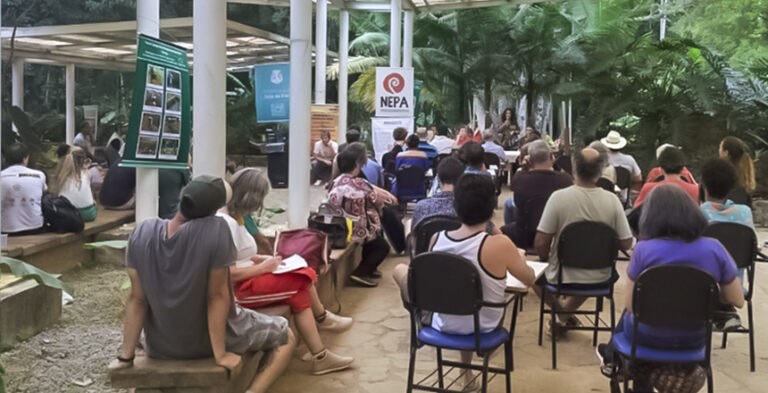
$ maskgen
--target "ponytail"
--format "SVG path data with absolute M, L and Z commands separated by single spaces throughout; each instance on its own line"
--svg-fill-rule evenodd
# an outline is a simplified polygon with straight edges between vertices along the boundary
M 741 157 L 738 162 L 737 170 L 738 184 L 744 188 L 747 193 L 751 193 L 756 188 L 756 184 L 754 170 L 754 165 L 752 160 L 748 153 L 745 152 Z

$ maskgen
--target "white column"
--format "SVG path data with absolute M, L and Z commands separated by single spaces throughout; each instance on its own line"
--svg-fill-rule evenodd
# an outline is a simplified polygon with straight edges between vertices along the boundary
M 403 67 L 408 68 L 412 67 L 413 41 L 414 17 L 414 10 L 408 10 L 403 13 L 404 16 L 403 21 Z
M 193 172 L 195 176 L 203 175 L 224 176 L 226 155 L 226 89 L 226 1 L 194 0 L 193 16 L 194 78 L 193 100 L 194 104 L 193 119 Z
M 660 40 L 664 40 L 666 35 L 666 24 L 667 26 L 666 8 L 667 0 L 661 0 L 661 7 L 662 17 L 660 21 Z
M 326 75 L 327 53 L 327 0 L 317 0 L 316 5 L 316 22 L 315 45 L 316 52 L 315 61 L 315 104 L 326 104 Z
M 291 228 L 300 228 L 306 226 L 309 209 L 309 172 L 310 168 L 309 149 L 311 76 L 311 32 L 310 28 L 312 20 L 310 0 L 290 0 L 290 81 L 291 85 L 290 106 L 289 141 L 289 193 L 288 208 L 289 224 Z
M 158 214 L 158 202 L 159 188 L 158 169 L 154 168 L 136 168 L 136 184 L 135 199 L 136 203 L 135 220 L 137 223 L 150 218 L 156 218 Z M 137 5 L 137 34 L 144 34 L 153 37 L 159 37 L 159 0 L 138 0 Z M 74 71 L 71 76 L 74 78 Z
M 401 9 L 402 11 L 401 2 L 403 0 L 391 0 L 390 23 L 390 67 L 399 67 L 401 63 L 400 48 L 401 50 Z
M 24 108 L 24 59 L 14 59 L 11 65 L 12 72 L 11 81 L 12 85 L 11 98 L 11 105 L 16 106 L 23 110 Z M 18 131 L 14 123 L 12 129 L 18 132 Z
M 67 144 L 72 144 L 74 139 L 75 133 L 75 65 L 71 63 L 65 66 L 65 125 L 66 135 L 65 139 Z
M 339 50 L 339 65 L 338 88 L 338 103 L 339 107 L 338 112 L 339 117 L 338 138 L 339 143 L 346 143 L 347 120 L 348 98 L 348 62 L 349 40 L 349 11 L 345 9 L 340 11 L 340 27 Z

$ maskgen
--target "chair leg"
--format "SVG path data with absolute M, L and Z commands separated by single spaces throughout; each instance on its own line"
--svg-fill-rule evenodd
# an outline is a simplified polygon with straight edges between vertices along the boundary
M 539 325 L 538 334 L 538 345 L 541 346 L 542 344 L 543 325 L 544 307 L 544 297 L 545 299 L 547 293 L 546 290 L 542 290 L 542 295 L 540 303 Z
M 706 365 L 707 379 L 707 389 L 708 393 L 713 393 L 714 389 L 713 388 L 713 376 L 712 372 L 711 361 Z
M 748 308 L 748 322 L 749 326 L 748 327 L 749 331 L 750 361 L 750 371 L 753 372 L 755 371 L 755 355 L 754 334 L 753 311 L 751 300 L 747 302 Z
M 595 317 L 594 325 L 595 329 L 593 333 L 593 346 L 597 346 L 597 341 L 599 322 L 599 317 L 600 311 L 602 308 L 602 304 L 603 300 L 601 297 L 597 297 L 599 298 L 596 298 L 596 305 L 594 319 Z
M 722 339 L 721 348 L 724 349 L 726 348 L 727 342 L 727 332 L 723 332 L 722 335 Z
M 440 389 L 444 389 L 443 371 L 442 362 L 442 352 L 440 347 L 436 348 L 437 352 L 437 365 L 438 381 L 438 385 Z
M 488 354 L 484 356 L 483 361 L 482 382 L 482 387 L 481 392 L 483 393 L 487 393 L 488 375 L 488 370 L 489 364 L 490 354 Z
M 556 369 L 556 341 L 557 329 L 558 329 L 556 321 L 556 302 L 554 302 L 551 311 L 551 321 L 550 325 L 551 331 L 551 343 L 552 365 L 552 369 Z
M 416 348 L 412 344 L 410 352 L 409 367 L 407 387 L 407 393 L 411 393 L 413 389 L 413 381 L 415 368 Z
M 615 304 L 613 296 L 611 296 L 609 300 L 610 302 L 610 310 L 611 316 L 610 314 L 611 331 L 611 335 L 612 335 L 615 329 Z
M 511 373 L 513 370 L 513 348 L 511 339 L 505 343 L 506 360 L 505 358 L 506 387 L 506 393 L 511 393 Z

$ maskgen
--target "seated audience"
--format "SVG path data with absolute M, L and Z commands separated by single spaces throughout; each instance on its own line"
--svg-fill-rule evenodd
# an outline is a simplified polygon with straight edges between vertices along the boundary
M 5 149 L 4 157 L 8 167 L 0 172 L 0 191 L 2 195 L 2 232 L 13 236 L 17 236 L 40 233 L 44 231 L 44 220 L 41 205 L 42 197 L 47 188 L 45 174 L 40 171 L 28 168 L 29 156 L 26 146 L 20 143 L 13 143 Z
M 441 215 L 456 216 L 454 205 L 454 196 L 453 192 L 455 183 L 464 172 L 465 168 L 463 163 L 457 159 L 452 157 L 448 157 L 440 161 L 437 170 L 437 175 L 440 187 L 439 190 L 430 197 L 417 202 L 413 209 L 411 228 L 415 228 L 417 224 L 425 218 L 432 216 Z
M 599 141 L 594 141 L 588 145 L 588 146 L 598 151 L 600 155 L 600 159 L 605 162 L 605 165 L 601 177 L 608 180 L 615 185 L 617 181 L 616 176 L 616 171 L 615 167 L 610 164 L 609 160 L 609 156 L 610 152 L 608 148 Z
M 99 196 L 99 203 L 107 209 L 118 210 L 126 210 L 133 209 L 135 204 L 136 174 L 136 168 L 119 166 L 121 160 L 117 160 L 108 170 L 105 176 Z
M 687 265 L 699 268 L 711 274 L 720 285 L 720 297 L 723 302 L 742 308 L 744 301 L 744 297 L 733 259 L 718 241 L 701 235 L 708 222 L 693 200 L 680 188 L 670 185 L 661 185 L 652 191 L 645 202 L 640 221 L 640 240 L 637 244 L 627 272 L 628 280 L 624 292 L 626 299 L 626 308 L 616 329 L 629 337 L 633 336 L 633 317 L 631 313 L 634 284 L 642 272 L 652 267 L 670 264 Z M 660 349 L 678 349 L 695 348 L 704 345 L 705 335 L 703 331 L 665 331 L 640 329 L 636 338 L 638 344 Z M 635 381 L 635 392 L 653 392 L 648 381 Z M 611 348 L 601 343 L 599 353 L 606 359 L 610 359 Z
M 74 146 L 77 146 L 87 153 L 88 157 L 93 154 L 93 147 L 95 143 L 95 138 L 93 132 L 94 131 L 91 125 L 87 120 L 83 120 L 80 124 L 80 130 L 75 136 L 72 142 Z
M 672 184 L 681 188 L 691 196 L 692 200 L 698 203 L 699 193 L 699 189 L 697 184 L 691 183 L 682 179 L 681 174 L 684 164 L 685 158 L 682 152 L 677 147 L 668 147 L 662 151 L 658 159 L 664 179 L 662 181 L 646 183 L 642 188 L 640 193 L 636 199 L 634 207 L 640 206 L 644 201 L 650 191 L 659 185 L 664 184 Z
M 737 204 L 727 198 L 728 194 L 736 184 L 737 178 L 736 170 L 730 162 L 722 159 L 711 159 L 704 163 L 702 170 L 702 181 L 705 194 L 705 201 L 701 205 L 701 209 L 708 221 L 729 222 L 741 224 L 754 229 L 754 225 L 752 211 L 748 206 L 741 204 Z
M 534 285 L 534 271 L 526 264 L 523 251 L 517 249 L 514 243 L 505 235 L 490 235 L 484 231 L 486 224 L 493 216 L 496 196 L 494 183 L 486 175 L 466 174 L 460 177 L 455 187 L 455 210 L 462 224 L 458 230 L 438 232 L 432 239 L 430 251 L 444 252 L 466 258 L 477 268 L 483 290 L 483 300 L 487 302 L 504 302 L 507 272 L 529 286 Z M 472 315 L 463 316 L 435 313 L 432 317 L 431 327 L 441 332 L 465 335 L 474 333 L 475 328 Z M 503 314 L 503 309 L 485 307 L 480 310 L 480 328 L 482 332 L 488 332 L 496 328 Z M 407 299 L 407 287 L 408 265 L 402 264 L 395 267 L 393 277 L 400 288 L 403 299 Z M 471 361 L 472 353 L 468 351 L 461 351 L 462 362 L 467 363 Z M 465 373 L 465 384 L 471 380 L 470 373 Z
M 752 203 L 751 194 L 754 190 L 756 186 L 754 166 L 753 162 L 746 145 L 743 141 L 735 137 L 730 136 L 723 139 L 719 146 L 719 157 L 730 161 L 736 169 L 737 173 L 737 179 L 736 186 L 728 193 L 728 198 L 738 204 L 743 204 L 751 207 Z
M 359 141 L 361 138 L 361 129 L 359 125 L 353 123 L 348 126 L 346 131 L 345 136 L 346 141 L 343 143 L 338 145 L 337 154 L 344 150 L 347 145 Z
M 651 169 L 647 175 L 646 182 L 655 182 L 663 180 L 664 176 L 661 167 L 658 166 Z M 683 169 L 681 172 L 681 179 L 695 184 L 696 182 L 693 176 L 690 172 L 687 167 L 683 167 Z M 656 157 L 657 161 L 664 150 L 669 147 L 678 147 L 668 143 L 660 145 L 656 150 Z
M 408 131 L 402 127 L 396 127 L 393 131 L 394 144 L 390 151 L 386 153 L 382 156 L 381 165 L 383 166 L 385 173 L 392 174 L 394 175 L 396 168 L 396 158 L 398 154 L 404 151 L 405 145 L 405 141 L 408 135 Z
M 234 372 L 242 366 L 241 355 L 253 351 L 271 351 L 270 362 L 263 362 L 248 391 L 254 393 L 263 393 L 283 371 L 290 361 L 296 343 L 286 318 L 265 315 L 238 306 L 233 299 L 228 269 L 237 259 L 237 252 L 227 222 L 213 214 L 226 203 L 231 190 L 222 179 L 209 176 L 198 176 L 183 189 L 179 210 L 172 220 L 150 219 L 138 223 L 130 238 L 127 251 L 126 266 L 131 285 L 126 307 L 123 345 L 114 367 L 132 367 L 136 348 L 141 336 L 143 348 L 150 358 L 183 360 L 213 357 L 217 364 Z
M 189 183 L 191 175 L 189 169 L 170 169 L 160 168 L 158 171 L 158 192 L 159 196 L 158 203 L 158 216 L 161 218 L 172 219 L 178 209 L 178 205 L 180 201 L 181 190 Z
M 616 131 L 610 131 L 606 137 L 600 140 L 600 142 L 612 151 L 609 154 L 609 161 L 610 165 L 615 167 L 620 166 L 627 169 L 630 173 L 631 179 L 631 184 L 630 188 L 635 189 L 639 189 L 642 182 L 642 173 L 635 159 L 630 155 L 620 152 L 627 145 L 627 140 Z M 622 198 L 627 199 L 626 191 L 622 191 Z
M 484 151 L 482 147 L 478 142 L 471 141 L 464 144 L 459 151 L 459 156 L 461 160 L 463 160 L 467 167 L 466 168 L 465 173 L 479 174 L 491 176 L 491 174 L 485 166 L 484 159 Z
M 67 155 L 63 159 L 57 178 L 56 191 L 57 195 L 67 198 L 72 205 L 77 208 L 85 222 L 95 221 L 97 214 L 97 210 L 91 190 L 88 168 L 90 164 L 90 160 L 85 151 L 78 147 L 72 147 Z
M 256 242 L 244 225 L 244 217 L 261 213 L 264 199 L 269 191 L 269 181 L 261 171 L 255 168 L 243 168 L 231 177 L 232 197 L 225 207 L 221 208 L 217 216 L 224 218 L 231 232 L 237 252 L 236 265 L 229 267 L 238 304 L 248 308 L 255 309 L 275 304 L 286 304 L 290 306 L 298 332 L 306 343 L 311 353 L 312 373 L 318 375 L 345 369 L 351 365 L 353 358 L 340 356 L 326 349 L 317 331 L 321 327 L 335 331 L 345 330 L 352 326 L 352 319 L 341 317 L 327 311 L 320 301 L 314 283 L 318 280 L 315 271 L 308 267 L 280 274 L 273 273 L 281 263 L 282 258 L 258 254 Z
M 331 173 L 333 161 L 338 151 L 338 144 L 330 139 L 330 132 L 324 129 L 321 133 L 321 139 L 315 143 L 313 150 L 313 156 L 314 160 L 312 164 L 311 177 L 310 182 L 318 185 L 322 182 L 328 181 Z
M 427 141 L 428 135 L 426 130 L 422 128 L 417 128 L 416 135 L 420 138 L 418 149 L 426 154 L 427 158 L 434 159 L 438 155 L 438 151 L 436 147 Z
M 563 172 L 553 170 L 553 156 L 545 141 L 538 140 L 528 144 L 528 153 L 532 167 L 529 171 L 519 172 L 513 177 L 511 185 L 514 195 L 505 202 L 504 209 L 505 226 L 501 230 L 506 234 L 517 244 L 526 247 L 532 247 L 531 243 L 535 235 L 536 228 L 530 228 L 534 233 L 522 233 L 521 217 L 529 208 L 529 203 L 534 200 L 544 198 L 548 199 L 555 191 L 571 186 L 573 182 L 571 176 Z
M 437 129 L 437 134 L 434 138 L 430 143 L 437 149 L 438 154 L 451 154 L 455 141 L 448 137 L 449 133 L 449 128 L 445 125 L 440 125 Z
M 604 165 L 598 152 L 591 148 L 585 148 L 573 153 L 574 185 L 554 192 L 547 202 L 539 224 L 534 242 L 534 246 L 541 260 L 550 262 L 534 289 L 541 298 L 543 285 L 558 283 L 558 248 L 560 234 L 567 225 L 581 221 L 601 222 L 613 228 L 617 234 L 621 250 L 629 250 L 633 240 L 631 231 L 619 199 L 612 193 L 597 187 L 596 183 L 602 173 Z M 603 285 L 610 280 L 617 281 L 618 275 L 610 268 L 599 270 L 588 270 L 573 268 L 563 268 L 562 284 L 579 284 L 583 289 L 592 285 Z M 581 297 L 570 297 L 556 306 L 558 310 L 571 311 L 577 310 L 586 299 Z M 548 296 L 544 300 L 550 307 L 561 300 Z M 569 316 L 565 324 L 579 324 L 573 315 Z
M 493 153 L 499 157 L 499 162 L 503 164 L 506 160 L 506 156 L 504 150 L 500 145 L 495 142 L 496 136 L 495 132 L 491 129 L 487 129 L 482 133 L 484 142 L 481 146 L 483 147 L 485 153 Z
M 399 153 L 396 158 L 395 169 L 395 175 L 402 168 L 408 166 L 421 168 L 425 172 L 431 168 L 432 163 L 424 151 L 419 150 L 420 139 L 418 135 L 412 133 L 406 140 L 408 150 Z M 393 182 L 391 193 L 397 196 L 400 191 L 400 196 L 404 195 L 417 194 L 421 193 L 421 189 L 411 189 L 407 190 L 403 189 L 398 190 L 397 182 Z
M 455 140 L 455 147 L 462 147 L 466 143 L 473 140 L 473 134 L 470 128 L 463 125 L 459 127 Z
M 333 181 L 328 200 L 331 205 L 339 207 L 347 214 L 356 218 L 353 224 L 351 240 L 362 244 L 362 260 L 359 265 L 349 276 L 352 281 L 363 286 L 374 287 L 378 285 L 373 279 L 378 276 L 377 268 L 383 261 L 389 253 L 389 245 L 381 232 L 381 221 L 380 212 L 385 205 L 397 205 L 397 198 L 385 190 L 372 185 L 365 180 L 357 177 L 360 172 L 361 165 L 358 154 L 346 150 L 337 156 L 337 162 L 341 175 Z

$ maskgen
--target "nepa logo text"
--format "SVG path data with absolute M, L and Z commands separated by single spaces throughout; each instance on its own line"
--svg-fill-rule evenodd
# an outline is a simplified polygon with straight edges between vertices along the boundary
M 403 108 L 409 108 L 409 104 L 406 97 L 397 95 L 403 90 L 405 83 L 404 79 L 399 73 L 391 73 L 384 78 L 383 83 L 383 87 L 385 91 L 394 95 L 382 95 L 380 98 L 380 106 L 384 108 L 396 109 Z

